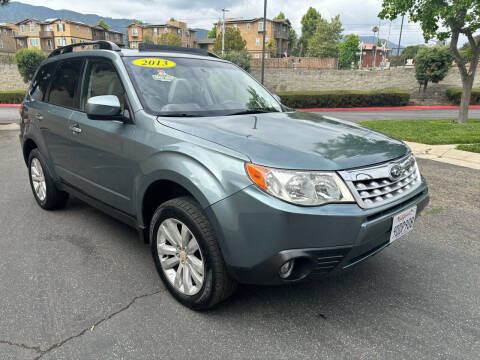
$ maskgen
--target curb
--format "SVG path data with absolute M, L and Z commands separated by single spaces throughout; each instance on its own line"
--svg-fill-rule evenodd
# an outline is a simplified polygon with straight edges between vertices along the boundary
M 439 145 L 432 145 L 410 142 L 406 142 L 414 154 L 418 158 L 427 159 L 470 168 L 480 170 L 480 154 L 476 153 L 459 150 L 456 149 L 457 144 Z
M 382 111 L 399 110 L 458 110 L 460 106 L 440 105 L 435 105 L 433 106 L 414 106 L 392 107 L 367 107 L 345 108 L 323 108 L 301 109 L 297 109 L 298 111 L 307 112 L 324 112 L 347 111 L 379 111 L 384 110 Z M 480 105 L 471 105 L 468 109 L 480 109 Z
M 15 123 L 5 124 L 1 124 L 0 122 L 0 131 L 15 131 L 20 130 L 20 128 L 19 124 Z
M 21 106 L 21 104 L 0 104 L 0 107 L 12 107 L 16 108 Z

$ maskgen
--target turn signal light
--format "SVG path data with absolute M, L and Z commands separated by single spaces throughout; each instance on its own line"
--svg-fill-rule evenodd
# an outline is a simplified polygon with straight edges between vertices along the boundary
M 252 181 L 253 181 L 261 188 L 267 192 L 267 188 L 265 182 L 265 174 L 269 172 L 269 170 L 263 167 L 249 163 L 249 164 L 246 165 L 247 169 L 247 171 Z

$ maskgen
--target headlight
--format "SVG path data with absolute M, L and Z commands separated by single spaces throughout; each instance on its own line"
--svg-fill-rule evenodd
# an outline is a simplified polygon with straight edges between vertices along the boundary
M 247 172 L 253 182 L 263 190 L 272 195 L 283 200 L 294 204 L 306 206 L 316 206 L 333 202 L 354 202 L 353 196 L 341 178 L 334 172 L 306 171 L 300 171 L 273 169 L 251 164 L 246 165 Z

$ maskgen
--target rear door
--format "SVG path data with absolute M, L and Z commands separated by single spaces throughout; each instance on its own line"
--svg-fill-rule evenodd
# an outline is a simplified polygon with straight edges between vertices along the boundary
M 122 107 L 122 111 L 129 111 L 128 103 L 122 82 L 112 62 L 108 58 L 97 58 L 88 58 L 84 76 L 80 111 L 74 111 L 70 120 L 70 126 L 76 130 L 71 145 L 72 161 L 75 176 L 74 185 L 90 196 L 126 213 L 134 214 L 132 202 L 134 175 L 138 170 L 138 164 L 135 160 L 135 154 L 126 151 L 135 141 L 135 125 L 132 123 L 113 120 L 90 120 L 84 111 L 87 100 L 92 97 L 104 95 L 114 95 L 118 97 Z
M 72 178 L 72 162 L 71 155 L 68 150 L 72 139 L 71 132 L 69 128 L 69 120 L 73 113 L 74 109 L 78 109 L 80 101 L 80 83 L 84 60 L 83 58 L 74 58 L 59 62 L 51 81 L 48 92 L 44 97 L 46 103 L 41 113 L 42 119 L 40 122 L 42 134 L 44 139 L 51 159 L 54 165 L 57 175 L 64 181 L 69 182 Z

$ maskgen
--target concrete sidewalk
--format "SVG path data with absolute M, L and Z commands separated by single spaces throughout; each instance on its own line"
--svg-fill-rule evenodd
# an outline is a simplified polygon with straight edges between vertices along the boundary
M 430 145 L 411 142 L 406 142 L 413 152 L 416 157 L 433 160 L 441 162 L 470 168 L 480 170 L 480 153 L 476 153 L 459 150 L 456 150 L 457 144 L 441 145 Z

